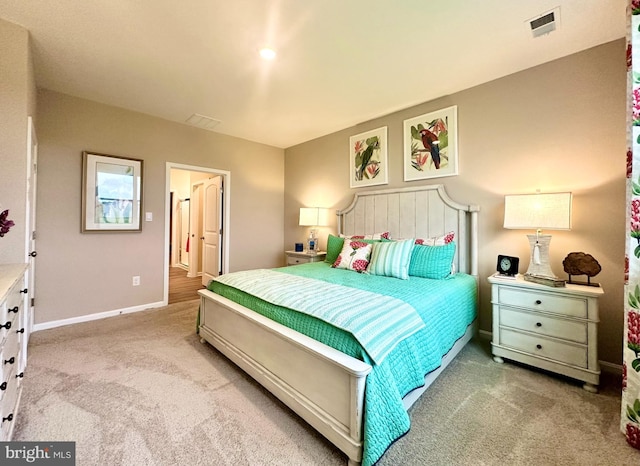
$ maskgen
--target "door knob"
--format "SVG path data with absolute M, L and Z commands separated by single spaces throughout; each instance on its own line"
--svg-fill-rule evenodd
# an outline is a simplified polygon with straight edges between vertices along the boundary
M 29 256 L 34 257 L 38 256 L 37 255 L 37 252 L 35 251 L 33 251 L 29 253 Z

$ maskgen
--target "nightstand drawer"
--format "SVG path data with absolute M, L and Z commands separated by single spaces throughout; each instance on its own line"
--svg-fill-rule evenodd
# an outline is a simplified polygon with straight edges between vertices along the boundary
M 527 353 L 536 356 L 544 357 L 583 368 L 587 368 L 587 348 L 583 346 L 566 343 L 546 338 L 501 328 L 500 331 L 500 346 L 513 348 Z
M 499 287 L 499 304 L 504 304 L 539 311 L 561 314 L 574 317 L 587 318 L 587 304 L 585 299 L 570 296 L 540 292 L 514 288 Z
M 287 256 L 287 265 L 296 265 L 311 262 L 310 258 L 296 257 Z
M 500 307 L 500 325 L 523 330 L 539 334 L 573 341 L 579 343 L 587 344 L 587 326 L 586 322 L 552 318 L 544 315 L 524 312 L 508 308 Z

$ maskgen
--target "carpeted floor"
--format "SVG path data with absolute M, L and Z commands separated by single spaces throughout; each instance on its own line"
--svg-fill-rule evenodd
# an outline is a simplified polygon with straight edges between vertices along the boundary
M 210 346 L 201 344 L 194 330 L 198 300 L 173 304 L 165 308 L 38 332 L 31 336 L 28 364 L 14 440 L 33 441 L 75 440 L 78 465 L 345 465 L 346 458 L 298 417 Z M 629 447 L 618 429 L 620 408 L 620 383 L 613 377 L 605 378 L 600 394 L 589 394 L 576 382 L 509 363 L 499 365 L 491 360 L 488 342 L 471 342 L 411 410 L 412 430 L 392 446 L 379 462 L 379 466 L 416 465 L 640 465 L 640 452 Z

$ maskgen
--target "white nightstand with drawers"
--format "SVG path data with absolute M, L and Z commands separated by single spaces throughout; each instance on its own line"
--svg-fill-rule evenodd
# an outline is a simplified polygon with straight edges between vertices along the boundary
M 568 284 L 564 287 L 553 287 L 526 281 L 520 276 L 515 279 L 492 276 L 488 279 L 491 284 L 492 292 L 493 323 L 492 328 L 492 351 L 495 362 L 503 362 L 503 358 L 509 359 L 568 376 L 585 382 L 583 389 L 596 393 L 600 375 L 597 350 L 598 300 L 604 293 L 603 288 Z
M 295 265 L 312 262 L 320 262 L 325 260 L 326 256 L 326 252 L 320 251 L 314 254 L 302 251 L 303 252 L 299 252 L 290 250 L 285 252 L 286 256 L 286 262 L 288 266 Z

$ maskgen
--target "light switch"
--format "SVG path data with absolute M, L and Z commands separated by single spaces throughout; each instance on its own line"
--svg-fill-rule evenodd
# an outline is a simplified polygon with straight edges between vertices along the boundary
M 145 215 L 145 220 L 149 222 L 153 220 L 153 216 L 152 212 L 146 212 Z

